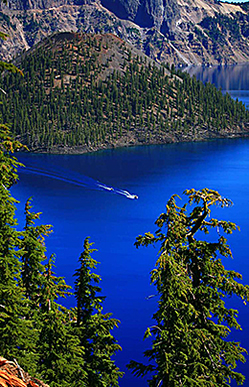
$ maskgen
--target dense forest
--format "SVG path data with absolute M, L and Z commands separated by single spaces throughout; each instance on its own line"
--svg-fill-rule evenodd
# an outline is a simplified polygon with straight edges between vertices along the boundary
M 223 96 L 222 92 L 209 83 L 205 85 L 186 74 L 157 64 L 143 55 L 136 54 L 120 39 L 110 34 L 102 35 L 82 35 L 70 33 L 61 33 L 49 38 L 16 61 L 24 75 L 7 73 L 1 80 L 0 86 L 7 94 L 1 93 L 2 104 L 1 111 L 3 122 L 10 124 L 14 136 L 25 144 L 32 150 L 67 152 L 77 149 L 82 152 L 115 146 L 197 140 L 215 137 L 226 137 L 246 134 L 249 128 L 248 123 L 249 113 L 241 102 L 235 101 L 227 94 Z

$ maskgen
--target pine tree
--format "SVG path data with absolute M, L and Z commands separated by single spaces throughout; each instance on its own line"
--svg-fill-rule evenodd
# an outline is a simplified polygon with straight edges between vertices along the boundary
M 111 333 L 114 327 L 118 327 L 119 321 L 111 317 L 111 313 L 102 314 L 104 297 L 97 295 L 101 290 L 98 284 L 101 280 L 100 276 L 92 271 L 95 270 L 97 263 L 90 255 L 96 250 L 90 247 L 94 244 L 89 242 L 89 237 L 84 240 L 84 250 L 79 259 L 80 266 L 75 273 L 75 295 L 77 303 L 76 310 L 77 320 L 75 329 L 77 333 L 85 352 L 84 356 L 85 362 L 85 368 L 87 375 L 87 386 L 103 387 L 108 386 L 118 386 L 118 379 L 122 377 L 122 373 L 117 367 L 111 357 L 121 348 Z
M 70 294 L 69 291 L 70 287 L 66 284 L 64 278 L 55 276 L 53 271 L 54 263 L 54 256 L 52 255 L 45 266 L 43 288 L 41 291 L 40 304 L 40 308 L 38 317 L 39 321 L 39 337 L 37 345 L 38 359 L 37 371 L 42 379 L 49 383 L 51 387 L 63 387 L 70 386 L 75 387 L 80 385 L 85 386 L 84 382 L 83 355 L 84 352 L 79 340 L 72 327 L 73 314 L 66 308 L 59 304 L 57 300 Z
M 36 309 L 43 283 L 44 266 L 42 262 L 46 259 L 45 253 L 46 249 L 44 242 L 45 237 L 51 233 L 51 225 L 41 225 L 35 226 L 35 220 L 39 219 L 41 213 L 30 212 L 32 208 L 31 203 L 31 199 L 28 199 L 25 206 L 26 223 L 25 225 L 22 242 L 23 253 L 21 258 L 22 262 L 22 281 L 25 292 L 25 296 L 33 302 L 33 307 Z
M 156 243 L 161 245 L 155 269 L 151 272 L 151 281 L 156 286 L 159 298 L 158 309 L 154 315 L 155 324 L 146 330 L 145 337 L 152 336 L 153 340 L 152 348 L 144 352 L 151 362 L 148 366 L 131 360 L 129 367 L 137 376 L 143 376 L 150 371 L 149 385 L 169 387 L 178 386 L 229 386 L 233 379 L 239 384 L 243 384 L 244 376 L 234 370 L 238 361 L 246 361 L 243 355 L 246 351 L 239 343 L 227 340 L 231 328 L 241 329 L 237 319 L 238 311 L 225 307 L 225 299 L 235 294 L 246 303 L 249 296 L 249 286 L 241 283 L 241 275 L 234 271 L 225 269 L 221 261 L 221 257 L 233 257 L 224 234 L 230 234 L 237 228 L 234 223 L 211 218 L 207 219 L 210 215 L 212 205 L 229 206 L 233 203 L 221 196 L 218 192 L 208 189 L 197 191 L 192 189 L 184 191 L 188 198 L 188 203 L 181 207 L 176 204 L 176 195 L 172 196 L 166 205 L 166 212 L 161 214 L 156 221 L 158 228 L 155 234 L 147 233 L 137 238 L 136 246 L 146 246 Z M 209 233 L 212 229 L 217 230 L 218 239 L 214 242 L 196 239 L 200 232 Z M 187 212 L 188 204 L 196 204 L 191 213 Z
M 17 181 L 17 167 L 21 165 L 13 155 L 14 151 L 18 150 L 23 146 L 17 141 L 13 141 L 9 133 L 9 129 L 4 125 L 0 125 L 0 352 L 2 356 L 9 357 L 17 357 L 17 354 L 28 348 L 32 347 L 31 333 L 32 323 L 25 318 L 27 311 L 27 305 L 21 280 L 21 267 L 20 258 L 22 254 L 21 245 L 21 239 L 22 233 L 16 230 L 17 222 L 15 218 L 15 213 L 17 201 L 11 195 L 9 188 Z

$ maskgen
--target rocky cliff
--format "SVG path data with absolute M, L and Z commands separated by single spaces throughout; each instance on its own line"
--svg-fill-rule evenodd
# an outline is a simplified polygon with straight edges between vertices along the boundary
M 10 0 L 9 7 L 1 4 L 0 17 L 1 30 L 9 32 L 10 38 L 1 43 L 0 52 L 3 59 L 11 59 L 21 51 L 26 50 L 47 36 L 55 32 L 64 31 L 102 33 L 111 32 L 140 49 L 149 56 L 158 61 L 185 65 L 190 64 L 211 64 L 244 62 L 249 60 L 249 46 L 248 42 L 249 28 L 248 6 L 217 2 L 217 0 L 99 0 Z

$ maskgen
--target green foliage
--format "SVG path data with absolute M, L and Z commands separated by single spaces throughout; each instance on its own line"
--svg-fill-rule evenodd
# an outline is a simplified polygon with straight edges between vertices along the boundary
M 15 66 L 11 63 L 7 63 L 3 61 L 0 61 L 0 71 L 1 73 L 6 70 L 14 74 L 17 73 L 19 73 L 22 77 L 23 75 L 22 71 Z M 7 35 L 0 34 L 0 38 L 8 37 L 7 36 Z
M 102 306 L 104 298 L 96 294 L 102 290 L 98 285 L 101 280 L 100 276 L 93 272 L 96 268 L 97 262 L 90 256 L 95 250 L 90 247 L 94 244 L 89 242 L 89 237 L 84 240 L 84 250 L 79 259 L 80 267 L 76 271 L 75 275 L 76 279 L 75 284 L 75 295 L 77 302 L 76 312 L 77 316 L 76 327 L 75 329 L 80 340 L 81 344 L 84 348 L 86 365 L 85 366 L 87 385 L 99 387 L 112 386 L 118 386 L 118 380 L 123 374 L 116 366 L 112 358 L 116 351 L 121 350 L 121 348 L 111 333 L 113 329 L 118 327 L 119 321 L 111 317 L 111 313 L 102 313 L 103 306 Z
M 0 204 L 0 298 L 0 330 L 1 334 L 0 349 L 1 354 L 7 357 L 16 357 L 19 352 L 25 364 L 26 358 L 24 348 L 32 351 L 33 343 L 31 330 L 33 326 L 28 316 L 28 307 L 25 298 L 25 290 L 22 283 L 21 276 L 21 258 L 23 253 L 22 246 L 22 232 L 16 230 L 17 222 L 15 218 L 15 206 L 17 202 L 11 195 L 9 189 L 17 180 L 17 167 L 21 165 L 13 155 L 13 152 L 18 150 L 23 146 L 18 142 L 12 140 L 7 127 L 1 124 L 0 135 L 0 195 L 1 199 Z
M 100 277 L 90 271 L 95 268 L 96 262 L 90 258 L 91 249 L 87 238 L 85 242 L 85 250 L 80 259 L 81 266 L 76 275 L 77 279 L 76 292 L 77 308 L 72 310 L 68 309 L 61 304 L 62 299 L 70 295 L 70 288 L 62 277 L 57 277 L 53 271 L 54 263 L 54 255 L 47 260 L 46 255 L 45 238 L 51 231 L 51 225 L 35 225 L 41 214 L 32 212 L 31 199 L 28 199 L 25 208 L 26 223 L 22 231 L 16 230 L 17 222 L 15 218 L 15 206 L 17 202 L 11 195 L 9 189 L 17 179 L 17 169 L 20 164 L 12 153 L 23 146 L 17 141 L 13 141 L 6 126 L 2 125 L 0 129 L 0 283 L 0 355 L 9 359 L 16 358 L 19 364 L 33 375 L 42 379 L 53 387 L 80 386 L 84 387 L 101 386 L 118 386 L 118 380 L 122 375 L 111 358 L 120 348 L 111 332 L 118 324 L 118 320 L 111 318 L 111 314 L 102 314 L 103 297 L 96 295 L 102 288 L 93 285 L 91 281 L 100 282 Z
M 23 231 L 17 231 L 15 213 L 17 201 L 12 197 L 9 189 L 18 180 L 17 169 L 21 165 L 12 154 L 22 148 L 28 149 L 19 142 L 12 139 L 8 126 L 0 124 L 0 351 L 1 355 L 9 359 L 16 358 L 19 364 L 33 375 L 38 376 L 49 383 L 51 387 L 71 387 L 118 386 L 118 380 L 122 375 L 111 358 L 120 347 L 110 332 L 113 328 L 118 326 L 118 320 L 111 318 L 111 314 L 101 314 L 103 297 L 97 297 L 95 293 L 102 290 L 98 287 L 92 286 L 91 281 L 100 282 L 100 277 L 89 270 L 95 267 L 95 261 L 91 260 L 88 238 L 85 242 L 85 252 L 81 255 L 78 283 L 76 284 L 77 318 L 73 309 L 69 310 L 58 302 L 70 294 L 70 288 L 62 277 L 57 277 L 53 271 L 54 261 L 54 255 L 44 264 L 47 259 L 45 255 L 46 249 L 44 241 L 51 231 L 51 225 L 34 225 L 41 213 L 32 212 L 31 199 L 27 200 L 25 208 L 26 223 Z M 5 70 L 23 75 L 19 69 L 11 64 L 0 62 L 0 72 Z M 36 28 L 33 18 L 31 24 L 27 28 Z M 6 38 L 6 34 L 0 33 L 0 38 Z M 60 86 L 64 89 L 63 79 Z M 50 81 L 53 82 L 53 74 Z
M 214 17 L 207 16 L 201 21 L 200 25 L 215 44 L 218 42 L 222 45 L 226 44 L 225 37 L 229 36 L 229 40 L 232 42 L 242 40 L 246 37 L 248 37 L 249 19 L 248 15 L 244 14 L 240 12 L 238 12 L 232 16 L 233 17 L 217 13 Z
M 151 274 L 151 281 L 156 286 L 159 296 L 158 309 L 154 315 L 155 325 L 147 329 L 144 337 L 153 336 L 152 348 L 144 352 L 150 361 L 150 365 L 144 365 L 131 360 L 129 367 L 138 376 L 143 376 L 150 372 L 149 386 L 229 386 L 233 379 L 239 384 L 243 384 L 244 376 L 235 371 L 237 361 L 245 361 L 243 354 L 247 351 L 236 342 L 227 340 L 231 328 L 242 329 L 237 321 L 237 310 L 225 307 L 225 298 L 235 295 L 242 299 L 245 304 L 248 300 L 249 294 L 249 286 L 241 283 L 241 275 L 231 270 L 226 270 L 221 261 L 221 257 L 232 257 L 231 251 L 227 243 L 226 234 L 231 234 L 236 228 L 235 223 L 210 218 L 211 206 L 215 205 L 223 207 L 231 206 L 232 202 L 222 197 L 218 192 L 208 189 L 197 191 L 193 189 L 184 191 L 188 198 L 188 203 L 180 207 L 176 204 L 177 196 L 173 194 L 166 206 L 166 212 L 161 214 L 156 221 L 158 228 L 155 234 L 147 233 L 137 238 L 136 246 L 146 246 L 156 243 L 160 244 L 159 256 L 154 269 Z M 197 239 L 201 232 L 208 233 L 213 229 L 217 231 L 217 240 L 213 242 Z M 188 213 L 188 205 L 194 205 L 194 209 Z
M 32 149 L 50 150 L 55 149 L 63 151 L 64 147 L 82 147 L 88 150 L 114 145 L 120 142 L 129 144 L 132 139 L 141 143 L 162 142 L 197 139 L 226 135 L 239 131 L 247 131 L 249 114 L 243 105 L 235 101 L 228 95 L 224 96 L 213 86 L 209 84 L 205 85 L 185 73 L 175 72 L 145 61 L 143 57 L 133 56 L 129 50 L 118 46 L 110 40 L 108 53 L 100 52 L 100 45 L 105 46 L 100 35 L 95 39 L 90 35 L 81 36 L 67 33 L 56 35 L 39 47 L 33 50 L 31 55 L 25 54 L 20 61 L 20 65 L 26 76 L 7 74 L 0 82 L 0 86 L 8 93 L 0 95 L 3 103 L 1 109 L 3 120 L 11 124 L 13 133 Z M 120 69 L 116 72 L 115 63 L 119 60 L 122 53 L 124 59 L 119 63 Z M 115 67 L 111 67 L 113 59 Z
M 2 118 L 13 125 L 13 132 L 33 148 L 42 147 L 86 145 L 98 147 L 107 141 L 114 142 L 131 131 L 139 138 L 151 138 L 159 132 L 175 138 L 193 135 L 196 130 L 229 131 L 239 124 L 244 128 L 249 115 L 243 106 L 209 84 L 205 86 L 186 75 L 172 71 L 172 76 L 164 69 L 149 65 L 145 66 L 141 58 L 133 58 L 131 52 L 126 52 L 127 59 L 123 65 L 123 75 L 114 71 L 105 80 L 100 77 L 102 68 L 93 49 L 101 50 L 101 42 L 94 41 L 89 37 L 88 41 L 61 47 L 58 52 L 41 48 L 32 57 L 25 56 L 22 65 L 28 78 L 22 77 L 22 72 L 10 64 L 0 63 L 0 71 L 9 70 L 1 85 L 8 88 L 8 96 L 3 95 Z M 22 148 L 21 143 L 11 138 L 9 127 L 0 124 L 0 354 L 8 358 L 15 357 L 19 364 L 54 387 L 115 387 L 123 373 L 116 367 L 113 357 L 120 347 L 111 332 L 119 326 L 119 320 L 112 318 L 112 313 L 103 313 L 104 297 L 99 295 L 101 277 L 95 273 L 97 262 L 90 256 L 94 251 L 88 237 L 84 242 L 84 250 L 79 259 L 79 267 L 76 271 L 75 290 L 76 308 L 68 309 L 60 302 L 70 294 L 70 288 L 62 277 L 57 277 L 53 271 L 54 257 L 46 258 L 45 238 L 51 231 L 51 225 L 35 225 L 41 214 L 32 212 L 31 199 L 27 201 L 25 209 L 26 223 L 22 231 L 16 230 L 15 208 L 16 202 L 9 190 L 18 179 L 17 170 L 19 163 L 12 153 Z M 137 238 L 136 246 L 160 243 L 159 257 L 151 276 L 160 297 L 154 325 L 146 330 L 145 338 L 153 336 L 152 348 L 144 353 L 152 364 L 144 365 L 131 360 L 129 366 L 137 376 L 151 375 L 149 386 L 229 386 L 232 379 L 241 385 L 245 377 L 234 371 L 238 360 L 244 361 L 244 349 L 237 343 L 226 340 L 231 328 L 241 329 L 237 321 L 237 310 L 226 308 L 224 300 L 227 296 L 238 295 L 246 304 L 249 293 L 249 287 L 240 283 L 241 275 L 225 269 L 220 258 L 233 256 L 224 235 L 232 233 L 237 226 L 230 222 L 209 218 L 211 205 L 229 206 L 231 202 L 212 190 L 196 191 L 192 189 L 185 192 L 194 208 L 188 215 L 186 203 L 183 207 L 177 206 L 175 194 L 167 204 L 166 213 L 161 214 L 156 223 L 159 228 L 155 235 L 148 233 Z M 198 241 L 195 236 L 197 232 L 208 233 L 210 229 L 218 229 L 218 242 Z M 26 29 L 35 29 L 36 25 L 33 18 Z M 111 57 L 103 67 L 109 68 Z
M 77 326 L 80 326 L 82 322 L 88 321 L 91 316 L 94 310 L 101 310 L 101 303 L 103 299 L 102 297 L 97 297 L 96 294 L 101 291 L 101 287 L 94 285 L 99 283 L 101 279 L 99 275 L 95 274 L 92 270 L 96 269 L 97 262 L 90 255 L 97 249 L 90 249 L 93 243 L 89 243 L 89 238 L 86 238 L 84 242 L 84 250 L 79 259 L 80 268 L 76 270 L 75 275 L 76 279 L 75 284 L 75 297 L 77 301 Z
M 44 280 L 40 298 L 40 310 L 36 317 L 39 325 L 39 336 L 37 342 L 38 361 L 37 368 L 37 372 L 43 380 L 48 382 L 51 387 L 65 387 L 69 385 L 76 386 L 81 382 L 84 387 L 84 377 L 83 366 L 85 365 L 84 350 L 72 327 L 72 319 L 70 311 L 66 308 L 59 304 L 57 300 L 70 294 L 69 289 L 71 288 L 65 282 L 63 278 L 55 276 L 53 271 L 54 261 L 54 257 L 51 256 L 44 268 L 43 276 Z
M 25 211 L 26 219 L 25 232 L 23 233 L 22 246 L 23 251 L 22 258 L 22 281 L 26 294 L 26 298 L 28 298 L 32 301 L 34 310 L 40 302 L 41 290 L 44 286 L 44 266 L 42 263 L 46 258 L 45 253 L 46 249 L 44 243 L 44 237 L 49 235 L 51 226 L 49 225 L 43 225 L 35 226 L 35 220 L 39 219 L 41 213 L 30 212 L 31 208 L 31 198 L 26 202 Z

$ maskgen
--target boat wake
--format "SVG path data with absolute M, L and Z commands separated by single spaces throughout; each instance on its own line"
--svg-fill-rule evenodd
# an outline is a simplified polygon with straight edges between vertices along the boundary
M 111 187 L 107 186 L 108 185 L 100 184 L 99 182 L 98 187 L 107 191 L 112 191 L 114 193 L 124 196 L 129 199 L 138 199 L 138 196 L 134 194 L 129 193 L 128 191 Z
M 134 194 L 129 193 L 128 191 L 119 189 L 120 190 L 116 190 L 116 193 L 124 196 L 129 199 L 138 199 L 138 196 Z
M 112 187 L 84 175 L 79 174 L 75 172 L 73 178 L 70 178 L 59 174 L 59 173 L 52 171 L 48 171 L 31 167 L 21 167 L 20 170 L 21 173 L 33 174 L 46 177 L 53 179 L 59 180 L 67 183 L 90 189 L 105 191 L 111 192 L 125 197 L 129 199 L 138 199 L 137 195 L 129 193 L 128 191 Z M 70 171 L 65 171 L 65 175 L 71 174 Z
M 114 189 L 115 188 L 111 187 L 101 184 L 99 184 L 98 187 L 104 190 L 109 191 L 114 191 Z

